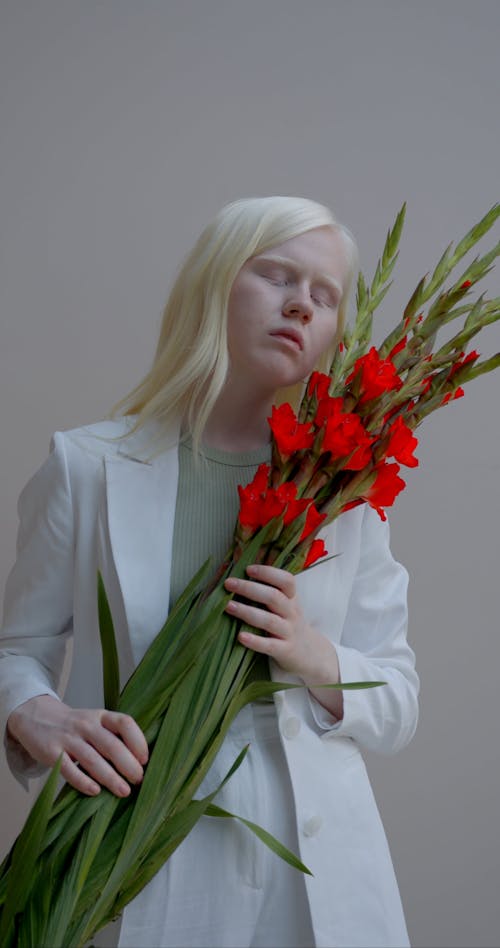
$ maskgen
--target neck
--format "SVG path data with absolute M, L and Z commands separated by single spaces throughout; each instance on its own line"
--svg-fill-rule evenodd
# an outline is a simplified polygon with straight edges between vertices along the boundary
M 254 393 L 250 397 L 240 390 L 236 390 L 226 388 L 219 397 L 211 413 L 204 431 L 203 440 L 207 445 L 222 450 L 238 452 L 250 451 L 267 445 L 270 440 L 270 431 L 267 419 L 271 414 L 273 395 L 266 395 L 257 400 Z

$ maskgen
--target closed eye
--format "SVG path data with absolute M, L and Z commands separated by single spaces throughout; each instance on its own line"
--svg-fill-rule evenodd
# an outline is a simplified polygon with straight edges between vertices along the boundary
M 259 271 L 261 277 L 273 285 L 278 286 L 288 286 L 296 282 L 296 275 L 281 268 L 272 267 L 272 268 L 265 267 Z M 310 295 L 312 300 L 318 305 L 330 308 L 336 308 L 338 304 L 338 298 L 334 291 L 327 287 L 320 285 L 313 288 Z
M 266 279 L 266 280 L 274 285 L 282 286 L 283 285 L 288 285 L 290 281 L 287 274 L 283 272 L 273 272 L 265 271 L 260 274 Z
M 325 306 L 331 308 L 335 308 L 337 304 L 335 300 L 334 300 L 328 296 L 316 296 L 311 293 L 311 298 L 320 305 Z

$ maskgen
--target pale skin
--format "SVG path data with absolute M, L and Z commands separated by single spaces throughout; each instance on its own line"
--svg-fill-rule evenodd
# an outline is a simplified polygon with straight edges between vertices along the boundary
M 277 391 L 308 376 L 336 333 L 338 308 L 347 277 L 347 259 L 343 235 L 327 226 L 305 232 L 246 261 L 237 276 L 229 296 L 228 317 L 229 376 L 205 428 L 204 443 L 223 450 L 238 452 L 259 447 L 269 442 L 268 418 Z M 51 767 L 62 753 L 61 774 L 67 782 L 86 795 L 97 795 L 103 786 L 119 797 L 128 796 L 131 786 L 141 782 L 149 751 L 142 731 L 130 716 L 101 709 L 74 709 L 48 694 L 33 697 L 13 711 L 8 720 L 8 732 L 37 761 Z M 247 579 L 227 578 L 226 590 L 251 601 L 244 603 L 231 599 L 227 611 L 266 635 L 241 630 L 238 640 L 247 647 L 273 658 L 281 668 L 300 677 L 313 695 L 337 720 L 343 717 L 342 691 L 318 687 L 341 680 L 335 646 L 304 618 L 297 594 L 295 577 L 283 569 L 256 564 L 247 568 Z

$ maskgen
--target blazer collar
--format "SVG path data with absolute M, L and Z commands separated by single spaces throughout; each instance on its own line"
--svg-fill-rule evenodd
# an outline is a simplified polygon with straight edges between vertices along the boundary
M 164 433 L 156 423 L 144 427 L 121 441 L 116 453 L 105 457 L 107 531 L 123 601 L 134 660 L 138 662 L 164 622 L 168 611 L 173 537 L 178 476 L 178 427 Z
M 129 416 L 123 419 L 130 433 L 125 435 L 119 443 L 117 451 L 119 456 L 152 466 L 163 463 L 165 453 L 178 445 L 180 430 L 180 421 L 171 422 L 167 427 L 163 425 L 158 421 L 153 419 L 136 431 L 130 431 L 133 427 L 133 419 Z

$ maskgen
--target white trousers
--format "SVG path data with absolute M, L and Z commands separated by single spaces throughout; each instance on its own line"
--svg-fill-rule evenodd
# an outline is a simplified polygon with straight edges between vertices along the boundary
M 315 945 L 303 876 L 273 853 L 246 827 L 234 820 L 202 817 L 170 859 L 145 888 L 125 909 L 119 943 L 120 948 L 310 948 Z M 274 704 L 254 704 L 246 707 L 239 713 L 197 795 L 201 797 L 216 787 L 244 745 L 251 743 L 246 758 L 214 801 L 222 807 L 260 824 L 296 853 L 298 847 L 292 790 L 278 731 Z

